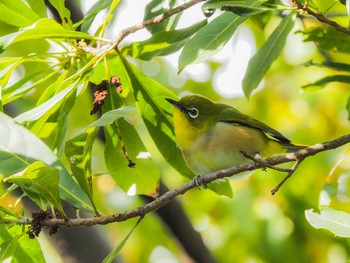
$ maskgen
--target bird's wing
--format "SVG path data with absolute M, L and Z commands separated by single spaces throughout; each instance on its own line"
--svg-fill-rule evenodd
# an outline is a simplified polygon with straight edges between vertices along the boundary
M 249 116 L 244 114 L 237 110 L 233 108 L 228 108 L 224 110 L 223 110 L 219 116 L 218 115 L 219 121 L 219 122 L 223 122 L 228 123 L 244 126 L 260 130 L 261 131 L 266 134 L 283 143 L 289 144 L 291 141 L 279 132 L 265 124 Z

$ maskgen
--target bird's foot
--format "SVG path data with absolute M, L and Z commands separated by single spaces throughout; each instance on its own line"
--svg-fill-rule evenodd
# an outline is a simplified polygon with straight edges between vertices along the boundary
M 203 186 L 204 190 L 205 189 L 209 188 L 207 186 L 203 181 L 203 179 L 202 175 L 196 175 L 193 180 L 194 183 L 196 187 L 200 190 L 202 189 L 199 187 Z

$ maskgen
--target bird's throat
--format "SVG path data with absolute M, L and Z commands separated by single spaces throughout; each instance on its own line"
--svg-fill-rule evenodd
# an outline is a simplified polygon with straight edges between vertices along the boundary
M 175 108 L 174 113 L 174 123 L 177 125 L 174 125 L 175 132 L 177 144 L 178 145 L 180 149 L 185 149 L 190 147 L 191 145 L 201 133 L 201 131 L 194 126 L 188 119 L 183 112 L 178 109 Z

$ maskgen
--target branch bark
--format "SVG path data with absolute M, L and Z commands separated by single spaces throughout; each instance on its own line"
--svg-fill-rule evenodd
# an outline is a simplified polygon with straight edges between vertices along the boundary
M 302 3 L 296 0 L 292 0 L 292 3 L 298 6 L 296 7 L 301 10 L 304 13 L 306 13 L 314 17 L 319 21 L 323 23 L 327 24 L 333 27 L 338 31 L 344 33 L 348 35 L 350 35 L 350 30 L 340 25 L 336 22 L 327 18 L 323 14 L 316 11 L 314 11 L 307 6 L 307 4 Z
M 41 222 L 42 226 L 55 227 L 75 227 L 84 226 L 103 225 L 115 222 L 120 222 L 125 221 L 131 218 L 141 217 L 162 207 L 167 204 L 178 196 L 183 194 L 192 189 L 197 187 L 194 181 L 189 181 L 174 189 L 170 190 L 153 201 L 149 203 L 131 210 L 120 213 L 116 213 L 111 215 L 88 218 L 62 219 L 53 218 L 44 220 Z M 208 174 L 202 176 L 201 181 L 203 184 L 207 184 L 215 180 L 232 176 L 247 171 L 255 170 L 260 168 L 264 168 L 264 163 L 271 165 L 276 165 L 289 162 L 300 162 L 308 157 L 312 156 L 325 151 L 338 148 L 346 144 L 350 143 L 350 133 L 334 140 L 314 145 L 295 152 L 289 153 L 268 158 L 262 159 L 262 163 L 251 162 L 246 164 L 241 164 L 228 169 L 224 169 L 219 171 Z M 0 223 L 32 224 L 32 219 L 28 218 L 24 218 L 19 220 L 3 221 Z

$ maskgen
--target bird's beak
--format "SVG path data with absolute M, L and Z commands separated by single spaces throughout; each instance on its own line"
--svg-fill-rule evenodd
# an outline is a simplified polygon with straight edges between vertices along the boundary
M 179 101 L 176 101 L 172 99 L 168 98 L 165 99 L 175 107 L 182 111 L 186 110 L 185 109 Z

